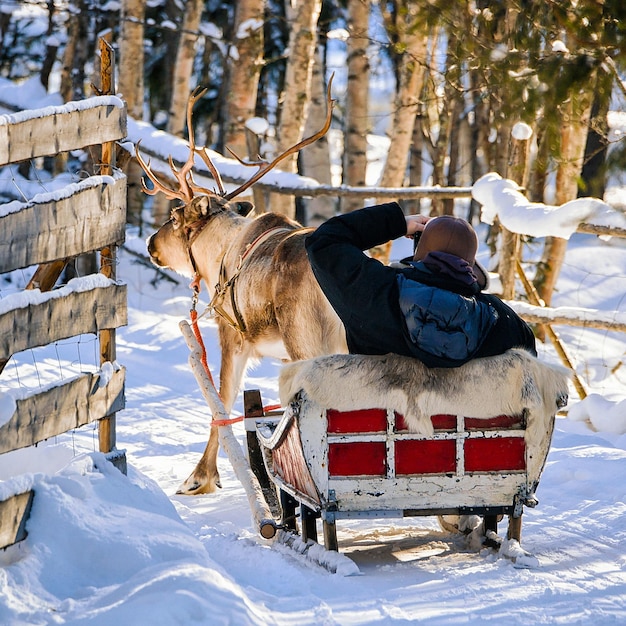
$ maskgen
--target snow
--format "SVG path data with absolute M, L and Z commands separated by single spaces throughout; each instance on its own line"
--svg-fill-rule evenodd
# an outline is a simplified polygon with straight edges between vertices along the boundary
M 512 232 L 537 237 L 552 236 L 569 239 L 582 222 L 626 228 L 626 217 L 601 200 L 594 198 L 579 198 L 559 206 L 554 206 L 529 201 L 521 192 L 517 184 L 513 180 L 503 179 L 498 173 L 490 172 L 476 181 L 472 189 L 472 197 L 481 204 L 481 221 L 493 225 L 496 215 L 504 227 Z
M 159 156 L 159 160 L 154 159 L 151 163 L 151 167 L 154 172 L 166 175 L 171 175 L 168 159 L 170 153 L 174 160 L 185 163 L 189 155 L 189 145 L 185 140 L 177 138 L 155 128 L 150 123 L 140 122 L 128 117 L 127 136 L 128 141 L 122 145 L 134 155 L 134 145 L 140 141 L 139 151 L 147 161 L 143 148 Z M 207 153 L 222 177 L 244 182 L 253 176 L 257 170 L 251 167 L 240 164 L 237 160 L 226 157 L 208 148 Z M 279 184 L 287 187 L 307 189 L 316 187 L 320 184 L 314 179 L 293 173 L 284 172 L 277 168 L 267 173 L 263 178 L 262 183 L 275 185 Z M 198 177 L 198 184 L 210 188 L 212 179 L 205 165 L 198 156 L 195 160 L 195 171 L 206 173 L 206 180 L 203 175 Z M 235 188 L 234 184 L 225 186 L 228 192 Z
M 117 415 L 117 446 L 126 450 L 129 467 L 127 478 L 107 463 L 98 451 L 95 431 L 89 426 L 31 449 L 0 455 L 0 497 L 34 488 L 36 494 L 25 541 L 0 553 L 0 624 L 211 624 L 403 624 L 422 621 L 435 625 L 505 621 L 512 624 L 616 624 L 626 620 L 624 541 L 626 537 L 626 485 L 620 477 L 626 474 L 625 386 L 619 365 L 626 346 L 624 334 L 589 331 L 588 343 L 578 339 L 577 361 L 584 372 L 586 362 L 599 357 L 605 362 L 604 380 L 592 385 L 598 388 L 613 376 L 610 388 L 579 403 L 573 390 L 568 417 L 558 417 L 551 450 L 538 492 L 539 507 L 525 511 L 522 546 L 530 555 L 522 554 L 515 543 L 505 542 L 500 552 L 477 548 L 474 539 L 442 532 L 434 518 L 339 520 L 340 551 L 357 563 L 361 576 L 332 574 L 280 544 L 273 545 L 259 537 L 252 524 L 247 497 L 222 451 L 219 460 L 223 489 L 212 495 L 187 497 L 174 494 L 197 462 L 208 433 L 209 412 L 187 363 L 189 353 L 177 324 L 188 316 L 191 295 L 185 283 L 150 285 L 155 273 L 121 250 L 118 273 L 129 285 L 129 325 L 118 330 L 118 361 L 127 368 L 126 409 Z M 624 264 L 626 251 L 594 237 L 575 235 L 570 243 L 563 282 L 567 284 L 569 267 L 592 259 L 607 250 Z M 266 360 L 247 374 L 244 388 L 260 388 L 265 404 L 276 403 L 278 362 Z M 220 369 L 215 324 L 204 319 L 201 324 L 214 377 Z M 615 303 L 608 284 L 593 288 L 597 302 Z M 557 305 L 578 306 L 573 289 L 559 294 Z M 128 248 L 145 250 L 144 241 L 129 233 Z M 549 346 L 540 345 L 541 359 L 557 361 Z M 245 438 L 242 424 L 232 427 L 242 446 Z M 240 395 L 233 415 L 242 412 Z M 394 248 L 395 258 L 404 255 L 402 248 Z M 597 433 L 586 423 L 589 415 Z
M 88 426 L 34 447 L 0 455 L 0 500 L 33 488 L 36 492 L 25 541 L 0 552 L 0 623 L 9 626 L 55 624 L 123 626 L 168 625 L 404 624 L 422 622 L 434 625 L 498 623 L 517 624 L 620 624 L 626 622 L 626 481 L 626 378 L 623 373 L 626 337 L 621 333 L 562 326 L 558 329 L 591 393 L 581 402 L 572 388 L 568 414 L 559 416 L 543 476 L 537 492 L 539 506 L 524 512 L 522 547 L 506 540 L 499 552 L 477 546 L 475 534 L 464 537 L 442 531 L 434 517 L 339 520 L 338 527 L 340 550 L 357 564 L 361 575 L 331 574 L 284 546 L 263 541 L 253 527 L 246 494 L 223 451 L 219 459 L 223 489 L 212 495 L 187 497 L 175 493 L 197 462 L 208 437 L 209 412 L 188 363 L 189 353 L 177 324 L 187 318 L 192 296 L 185 280 L 158 283 L 156 271 L 139 264 L 122 248 L 116 275 L 128 284 L 128 326 L 117 330 L 117 361 L 126 368 L 126 408 L 117 415 L 117 443 L 127 453 L 128 476 L 121 475 L 98 451 L 97 426 Z M 582 202 L 573 220 L 561 216 L 563 208 L 528 203 L 517 188 L 491 175 L 479 185 L 487 201 L 483 220 L 498 215 L 510 230 L 509 220 L 523 223 L 519 232 L 566 233 L 570 240 L 553 305 L 559 314 L 574 307 L 601 309 L 609 319 L 623 320 L 626 313 L 626 250 L 622 241 L 604 241 L 589 235 L 572 234 L 573 223 L 583 214 L 610 222 L 619 218 L 596 203 Z M 13 357 L 25 364 L 18 378 L 11 360 L 0 378 L 0 415 L 5 415 L 24 388 L 45 388 L 52 369 L 86 367 L 82 357 L 71 356 L 80 346 L 56 346 L 33 367 L 30 353 Z M 277 403 L 279 362 L 267 358 L 246 374 L 244 388 L 261 390 L 265 405 Z M 220 369 L 216 324 L 203 318 L 201 325 L 214 378 Z M 129 132 L 160 154 L 162 137 L 151 127 L 129 122 Z M 145 241 L 130 229 L 125 248 L 145 252 Z M 559 362 L 550 344 L 539 344 L 540 359 Z M 395 244 L 393 258 L 405 257 L 412 243 L 405 239 Z M 244 168 L 230 160 L 215 156 L 219 168 Z M 234 435 L 241 446 L 246 439 L 242 423 L 233 426 Z M 186 161 L 186 147 L 182 141 L 172 150 L 175 157 Z M 103 382 L 109 380 L 117 363 L 103 365 Z M 11 298 L 0 285 L 0 305 Z M 489 252 L 482 243 L 479 258 L 484 263 Z M 243 412 L 241 394 L 232 413 Z M 483 242 L 486 225 L 478 226 Z M 207 305 L 203 290 L 200 305 Z
M 236 39 L 245 39 L 251 36 L 255 32 L 263 28 L 264 24 L 263 20 L 256 18 L 251 18 L 244 21 L 239 25 L 237 32 L 235 36 Z
M 11 294 L 1 299 L 0 300 L 0 315 L 12 310 L 42 303 L 57 298 L 65 297 L 71 293 L 79 293 L 91 290 L 97 288 L 104 288 L 117 283 L 101 274 L 95 274 L 72 279 L 64 286 L 52 291 L 42 292 L 38 289 L 26 290 Z
M 62 105 L 54 106 L 44 106 L 39 108 L 26 110 L 11 114 L 0 116 L 0 125 L 6 125 L 19 123 L 52 115 L 59 115 L 76 111 L 81 111 L 104 106 L 111 106 L 123 109 L 125 105 L 122 99 L 116 96 L 98 96 L 89 99 L 77 101 L 72 101 Z
M 0 205 L 0 217 L 41 204 L 59 202 L 85 190 L 112 184 L 124 176 L 116 170 L 112 176 L 104 175 L 96 175 L 75 183 L 69 183 L 67 175 L 57 176 L 56 183 L 60 185 L 56 190 L 33 194 L 27 202 L 21 202 L 16 200 Z M 25 180 L 11 172 L 12 179 L 5 175 L 0 176 L 0 191 L 8 188 L 14 184 L 12 178 L 21 178 L 18 187 L 22 192 L 29 188 L 36 188 L 40 183 Z
M 264 135 L 268 132 L 269 128 L 269 123 L 266 118 L 256 117 L 252 117 L 247 120 L 245 126 L 249 130 L 255 134 L 260 136 Z
M 552 42 L 552 51 L 556 53 L 561 53 L 568 54 L 569 50 L 562 40 L 556 40 Z
M 63 101 L 61 95 L 58 93 L 47 94 L 38 76 L 34 76 L 20 83 L 19 84 L 0 77 L 0 103 L 12 104 L 22 109 L 28 109 L 33 107 L 33 103 L 37 103 L 37 107 L 57 106 L 61 106 Z
M 512 137 L 517 140 L 521 141 L 530 139 L 533 133 L 532 128 L 528 124 L 521 122 L 517 122 L 514 126 L 512 130 Z

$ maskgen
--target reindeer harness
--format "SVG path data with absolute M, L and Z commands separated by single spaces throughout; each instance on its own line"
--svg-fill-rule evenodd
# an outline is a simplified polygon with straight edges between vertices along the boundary
M 223 257 L 220 265 L 218 281 L 214 288 L 215 292 L 207 307 L 208 311 L 220 316 L 227 324 L 242 334 L 246 332 L 246 325 L 238 307 L 235 294 L 235 284 L 248 258 L 260 245 L 279 232 L 296 232 L 290 229 L 282 227 L 275 227 L 262 233 L 253 241 L 247 245 L 245 250 L 239 258 L 234 274 L 228 279 Z M 230 303 L 234 318 L 224 309 L 223 303 L 227 295 L 230 295 Z M 192 289 L 197 279 L 199 283 L 199 278 L 195 268 L 195 264 L 192 259 L 196 278 L 192 284 Z M 191 242 L 189 248 L 189 253 L 192 260 L 191 250 Z

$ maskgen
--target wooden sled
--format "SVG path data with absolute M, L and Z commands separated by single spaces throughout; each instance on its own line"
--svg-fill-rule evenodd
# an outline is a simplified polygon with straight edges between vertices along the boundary
M 354 362 L 351 355 L 334 355 L 313 360 L 314 367 L 304 370 L 304 388 L 291 395 L 285 410 L 264 415 L 259 391 L 245 391 L 244 398 L 250 464 L 265 492 L 272 499 L 275 486 L 280 503 L 281 525 L 298 533 L 296 518 L 299 511 L 302 539 L 317 541 L 317 520 L 321 518 L 324 545 L 327 550 L 338 550 L 336 523 L 339 519 L 368 517 L 377 518 L 437 515 L 480 515 L 484 520 L 485 543 L 498 547 L 497 525 L 502 516 L 509 515 L 507 538 L 520 542 L 523 506 L 536 506 L 535 492 L 548 452 L 557 408 L 562 405 L 568 379 L 561 372 L 550 373 L 557 378 L 541 391 L 553 395 L 552 400 L 542 400 L 543 409 L 524 407 L 521 400 L 515 412 L 488 414 L 489 405 L 499 405 L 488 396 L 496 392 L 487 387 L 483 390 L 485 408 L 476 416 L 446 412 L 430 414 L 431 434 L 409 432 L 405 418 L 381 397 L 383 408 L 362 405 L 372 401 L 367 391 L 352 396 L 363 398 L 353 410 L 346 410 L 343 384 L 353 384 L 330 376 L 335 394 L 317 393 L 319 380 L 308 386 L 308 377 L 330 365 L 332 370 L 345 372 Z M 439 370 L 444 378 L 450 370 Z M 331 406 L 333 394 L 338 408 Z M 536 380 L 540 387 L 547 381 Z M 443 404 L 449 409 L 449 397 Z M 293 381 L 293 371 L 287 375 Z

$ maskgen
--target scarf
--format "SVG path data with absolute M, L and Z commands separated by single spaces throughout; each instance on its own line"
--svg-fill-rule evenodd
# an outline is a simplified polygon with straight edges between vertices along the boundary
M 433 272 L 445 275 L 450 277 L 469 286 L 477 283 L 477 278 L 473 270 L 473 266 L 469 262 L 462 258 L 445 252 L 438 251 L 434 251 L 428 253 L 423 260 L 424 265 Z

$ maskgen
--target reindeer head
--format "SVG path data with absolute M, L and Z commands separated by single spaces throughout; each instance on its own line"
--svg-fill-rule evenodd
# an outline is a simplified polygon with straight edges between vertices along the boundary
M 192 119 L 193 106 L 207 91 L 197 89 L 190 95 L 187 106 L 187 123 L 189 135 L 189 157 L 183 166 L 177 169 L 170 155 L 169 166 L 179 187 L 173 188 L 161 180 L 141 157 L 138 143 L 135 153 L 138 162 L 153 184 L 153 188 L 148 188 L 142 178 L 144 192 L 152 196 L 162 192 L 167 198 L 180 200 L 182 205 L 172 210 L 171 217 L 148 241 L 148 251 L 154 263 L 162 267 L 169 267 L 185 275 L 193 275 L 196 270 L 191 248 L 193 242 L 215 215 L 229 211 L 246 217 L 254 207 L 250 202 L 232 200 L 249 188 L 283 160 L 325 135 L 331 125 L 333 101 L 330 96 L 333 76 L 330 77 L 327 92 L 327 114 L 324 126 L 319 131 L 283 152 L 271 162 L 260 160 L 252 162 L 243 160 L 229 150 L 242 165 L 259 167 L 254 175 L 233 191 L 227 193 L 219 173 L 211 159 L 206 147 L 196 147 Z M 217 186 L 217 190 L 212 190 L 199 186 L 193 179 L 192 171 L 196 154 L 205 163 Z

